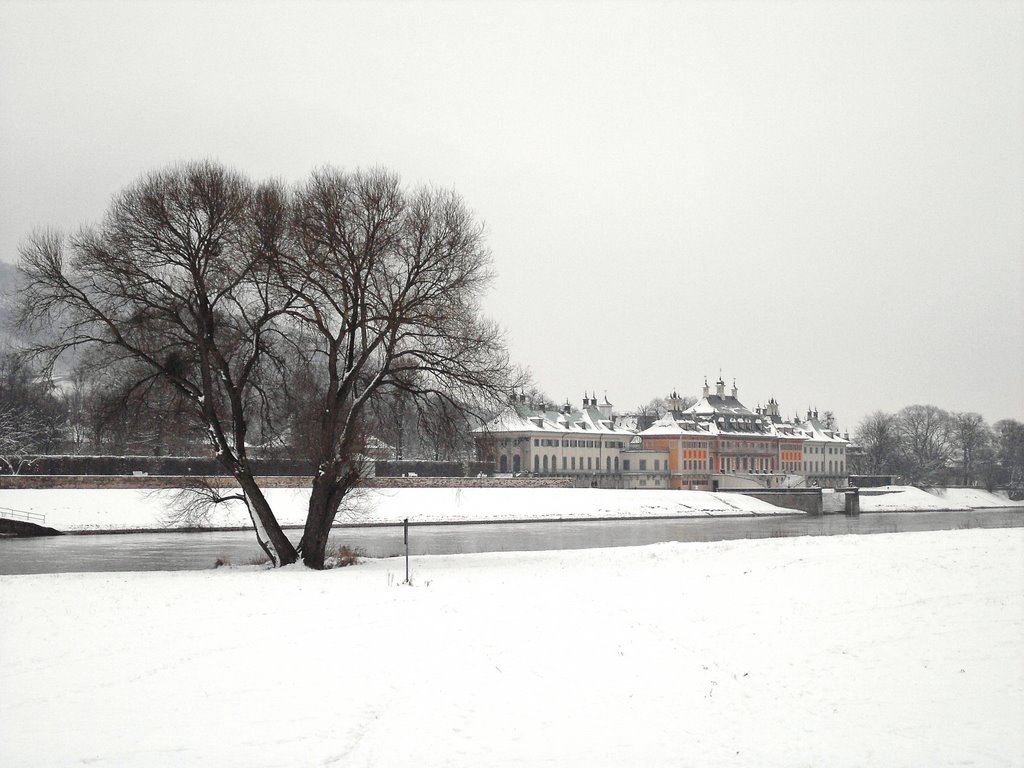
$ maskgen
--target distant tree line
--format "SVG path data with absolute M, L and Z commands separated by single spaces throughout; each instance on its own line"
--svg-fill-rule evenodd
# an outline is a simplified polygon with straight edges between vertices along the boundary
M 1003 419 L 990 426 L 981 415 L 973 412 L 949 412 L 932 405 L 910 405 L 895 413 L 877 411 L 864 418 L 857 428 L 854 438 L 857 449 L 851 470 L 866 474 L 892 474 L 910 484 L 931 485 L 999 486 L 1024 484 L 1024 423 L 1011 419 Z
M 115 368 L 98 365 L 88 356 L 77 358 L 64 375 L 50 377 L 24 355 L 9 349 L 0 353 L 0 473 L 37 472 L 63 474 L 119 472 L 129 464 L 112 458 L 148 458 L 144 466 L 133 467 L 155 474 L 221 473 L 210 454 L 207 435 L 190 414 L 186 402 L 165 388 L 144 393 L 132 388 L 132 381 Z M 403 396 L 375 400 L 366 421 L 370 435 L 380 441 L 373 458 L 458 462 L 471 461 L 474 451 L 471 431 L 478 421 L 438 399 L 426 398 L 426 407 L 419 407 Z M 255 421 L 256 442 L 249 448 L 255 461 L 279 468 L 268 472 L 263 466 L 256 474 L 309 474 L 309 461 L 289 458 L 306 452 L 301 443 L 302 432 L 293 410 L 280 431 L 270 418 Z M 154 460 L 169 457 L 193 457 L 191 473 L 176 464 Z M 41 465 L 41 457 L 51 457 Z M 104 460 L 89 462 L 88 457 Z

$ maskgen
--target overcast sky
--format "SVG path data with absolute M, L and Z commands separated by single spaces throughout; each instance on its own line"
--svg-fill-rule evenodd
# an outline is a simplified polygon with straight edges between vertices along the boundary
M 457 189 L 486 223 L 498 276 L 484 306 L 507 329 L 511 350 L 552 398 L 578 400 L 591 389 L 625 410 L 674 389 L 692 395 L 721 372 L 751 408 L 774 394 L 786 415 L 811 407 L 833 410 L 851 432 L 865 413 L 919 403 L 980 412 L 991 421 L 1024 413 L 1024 2 L 476 3 L 0 2 L 0 260 L 15 261 L 18 244 L 36 225 L 70 228 L 100 218 L 112 194 L 145 171 L 185 159 L 214 158 L 251 174 L 300 181 L 314 166 L 389 167 L 411 184 L 428 182 Z

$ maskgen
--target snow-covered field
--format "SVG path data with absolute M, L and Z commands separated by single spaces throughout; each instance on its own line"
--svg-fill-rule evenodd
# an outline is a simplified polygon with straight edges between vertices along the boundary
M 918 510 L 966 510 L 1018 506 L 1024 507 L 1024 502 L 1010 500 L 1006 497 L 980 489 L 959 488 L 926 490 L 908 486 L 885 486 L 887 487 L 862 489 L 860 493 L 860 506 L 862 512 L 880 512 Z
M 337 521 L 373 523 L 411 521 L 463 521 L 569 519 L 669 516 L 686 517 L 791 514 L 795 511 L 739 494 L 662 490 L 476 488 L 456 489 L 433 488 L 373 489 L 365 491 L 351 510 L 342 511 Z M 174 502 L 171 490 L 87 489 L 50 489 L 28 490 L 0 489 L 0 507 L 44 515 L 46 525 L 62 531 L 156 529 L 163 528 Z M 981 490 L 957 489 L 933 493 L 910 487 L 891 487 L 863 490 L 861 497 L 861 511 L 960 510 L 1024 505 Z M 308 488 L 268 488 L 267 496 L 283 525 L 303 525 L 307 509 Z M 211 527 L 247 527 L 251 524 L 244 506 L 236 501 L 220 505 L 203 525 Z M 842 510 L 841 498 L 825 511 Z
M 528 519 L 622 517 L 795 514 L 792 510 L 738 494 L 719 494 L 697 491 L 581 489 L 540 488 L 384 489 L 362 491 L 353 509 L 340 512 L 338 522 L 401 522 L 406 516 L 412 521 L 474 521 Z M 152 529 L 161 527 L 173 502 L 173 492 L 154 490 L 90 489 L 56 489 L 18 490 L 0 489 L 0 506 L 45 515 L 45 525 L 64 531 L 85 530 Z M 308 488 L 268 488 L 267 496 L 283 526 L 304 524 L 309 498 Z M 221 527 L 250 526 L 249 515 L 241 503 L 231 502 L 219 506 L 205 525 Z
M 372 561 L 337 571 L 229 569 L 199 572 L 0 576 L 0 765 L 21 766 L 538 766 L 1024 766 L 1024 528 L 658 545 L 640 548 L 413 558 L 413 587 L 401 586 L 401 560 Z

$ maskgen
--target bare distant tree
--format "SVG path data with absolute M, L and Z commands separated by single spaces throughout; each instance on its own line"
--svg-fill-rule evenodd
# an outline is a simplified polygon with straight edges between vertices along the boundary
M 952 454 L 952 420 L 947 412 L 933 405 L 913 405 L 903 408 L 897 415 L 896 426 L 899 437 L 902 461 L 902 471 L 912 483 L 935 483 L 942 482 Z
M 973 485 L 978 481 L 981 462 L 991 453 L 992 432 L 981 415 L 976 413 L 957 413 L 951 415 L 950 434 L 954 457 L 960 462 L 961 482 L 965 485 Z
M 1024 423 L 1011 419 L 1004 419 L 995 423 L 994 428 L 998 449 L 998 457 L 1003 473 L 1003 481 L 1019 487 L 1024 481 Z
M 651 426 L 654 422 L 668 414 L 672 410 L 671 406 L 673 399 L 670 394 L 665 396 L 652 398 L 647 404 L 638 406 L 636 410 L 637 418 L 637 429 L 642 430 Z M 676 410 L 683 411 L 691 407 L 697 402 L 696 398 L 689 396 L 684 396 L 678 399 Z
M 0 471 L 17 474 L 32 464 L 39 453 L 51 450 L 63 441 L 62 433 L 66 418 L 64 406 L 54 392 L 48 377 L 42 376 L 28 363 L 23 355 L 8 351 L 0 353 Z
M 863 454 L 861 471 L 870 474 L 896 474 L 899 470 L 900 446 L 896 415 L 877 411 L 864 418 L 856 430 L 855 441 L 862 448 Z

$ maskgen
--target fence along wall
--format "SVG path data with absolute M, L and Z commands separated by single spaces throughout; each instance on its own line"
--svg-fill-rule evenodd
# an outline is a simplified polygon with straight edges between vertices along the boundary
M 212 457 L 147 456 L 51 455 L 30 457 L 22 463 L 21 475 L 130 475 L 139 471 L 149 475 L 172 476 L 229 477 L 230 473 Z M 399 477 L 409 474 L 425 477 L 474 477 L 480 474 L 494 475 L 494 462 L 459 461 L 397 460 L 376 460 L 374 464 L 376 477 Z M 256 458 L 249 461 L 258 476 L 288 476 L 308 478 L 314 474 L 314 468 L 306 461 L 281 458 Z M 6 467 L 0 462 L 0 475 Z M 18 466 L 20 461 L 12 459 L 12 464 Z
M 235 481 L 229 476 L 213 476 L 207 477 L 189 476 L 145 475 L 138 476 L 126 475 L 0 475 L 0 489 L 144 489 L 185 487 L 201 479 L 213 487 L 235 488 Z M 365 487 L 388 488 L 550 488 L 574 487 L 571 479 L 550 477 L 544 478 L 535 477 L 503 478 L 473 477 L 396 477 L 392 478 L 370 478 L 362 482 Z M 309 478 L 292 476 L 269 476 L 259 478 L 263 488 L 283 487 L 288 488 L 307 487 L 310 482 Z

